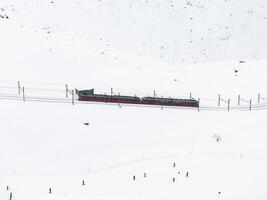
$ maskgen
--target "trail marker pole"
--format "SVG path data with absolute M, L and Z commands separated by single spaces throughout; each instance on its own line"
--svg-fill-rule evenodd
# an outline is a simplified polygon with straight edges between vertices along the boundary
M 26 88 L 22 87 L 23 99 L 24 102 L 25 100 L 25 89 Z
M 259 93 L 258 96 L 258 103 L 260 103 L 260 98 L 261 98 Z
M 156 96 L 156 92 L 155 89 L 153 93 L 155 99 Z
M 238 106 L 240 106 L 240 95 L 238 95 Z
M 190 100 L 192 100 L 192 93 L 190 91 Z
M 72 105 L 74 105 L 74 91 L 73 89 L 71 93 L 72 95 Z
M 18 94 L 20 95 L 21 88 L 20 81 L 18 81 Z
M 219 93 L 218 98 L 218 106 L 220 106 L 220 102 L 221 98 Z
M 253 109 L 252 108 L 252 99 L 250 99 L 250 105 L 249 110 Z
M 230 99 L 228 99 L 228 112 L 230 109 Z
M 69 85 L 65 84 L 66 96 L 67 99 L 68 97 L 68 90 L 69 92 L 68 86 Z

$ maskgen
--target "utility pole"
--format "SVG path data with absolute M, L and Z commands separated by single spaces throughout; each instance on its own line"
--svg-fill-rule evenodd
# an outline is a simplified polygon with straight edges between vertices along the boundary
M 23 95 L 23 101 L 25 101 L 25 89 L 23 85 L 22 89 Z
M 72 90 L 72 103 L 74 106 L 74 90 Z
M 65 86 L 66 98 L 68 98 L 68 93 L 69 89 L 68 91 L 68 85 L 66 83 Z
M 198 113 L 200 110 L 200 98 L 198 98 Z
M 20 81 L 18 81 L 18 93 L 20 96 L 21 88 Z

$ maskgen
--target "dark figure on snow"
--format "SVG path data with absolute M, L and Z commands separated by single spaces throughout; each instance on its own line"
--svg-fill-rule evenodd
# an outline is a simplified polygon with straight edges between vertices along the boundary
M 187 172 L 186 175 L 186 177 L 189 177 L 189 172 Z

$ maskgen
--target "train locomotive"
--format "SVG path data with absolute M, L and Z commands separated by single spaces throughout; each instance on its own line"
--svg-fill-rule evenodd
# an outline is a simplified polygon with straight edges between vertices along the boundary
M 80 99 L 77 100 L 82 101 L 103 102 L 108 103 L 112 103 L 133 104 L 139 104 L 150 105 L 167 106 L 171 106 L 192 107 L 199 107 L 199 103 L 197 100 L 191 99 L 182 99 L 154 97 L 142 97 L 142 98 L 135 96 L 112 95 L 102 94 L 96 94 L 94 93 L 94 89 L 86 90 L 77 90 L 76 88 L 76 93 Z

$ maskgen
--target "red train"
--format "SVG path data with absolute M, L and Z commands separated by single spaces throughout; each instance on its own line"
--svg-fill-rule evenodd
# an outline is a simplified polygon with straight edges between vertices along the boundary
M 115 103 L 136 104 L 154 105 L 165 106 L 172 106 L 193 107 L 198 107 L 200 103 L 196 100 L 190 99 L 177 99 L 169 98 L 149 97 L 145 97 L 141 98 L 136 96 L 126 96 L 116 95 L 96 94 L 94 93 L 94 89 L 89 89 L 91 90 L 76 90 L 76 94 L 79 96 L 79 100 L 82 101 L 104 102 L 109 103 Z

